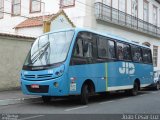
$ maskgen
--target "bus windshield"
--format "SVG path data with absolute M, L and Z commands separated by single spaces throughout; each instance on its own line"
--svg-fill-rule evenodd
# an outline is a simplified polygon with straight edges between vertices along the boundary
M 69 48 L 74 34 L 74 31 L 70 30 L 72 31 L 68 31 L 58 32 L 52 33 L 41 36 L 38 38 L 37 38 L 32 47 L 25 61 L 24 66 L 42 66 L 51 65 L 55 63 L 63 62 L 66 59 Z

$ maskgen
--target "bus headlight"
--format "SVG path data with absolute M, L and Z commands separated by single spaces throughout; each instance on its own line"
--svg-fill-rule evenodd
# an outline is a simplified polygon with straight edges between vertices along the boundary
M 55 72 L 55 75 L 59 77 L 60 76 L 62 76 L 64 71 L 62 70 Z

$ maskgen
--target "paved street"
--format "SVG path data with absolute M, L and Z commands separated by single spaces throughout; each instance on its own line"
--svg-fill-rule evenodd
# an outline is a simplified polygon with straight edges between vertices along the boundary
M 0 113 L 3 113 L 0 117 L 3 120 L 5 120 L 9 118 L 18 118 L 18 120 L 43 120 L 47 118 L 47 120 L 51 120 L 54 116 L 55 120 L 56 120 L 64 118 L 66 120 L 75 119 L 81 119 L 88 120 L 92 119 L 93 120 L 97 120 L 101 118 L 101 120 L 109 119 L 118 120 L 118 119 L 122 119 L 123 115 L 124 114 L 160 114 L 160 91 L 149 91 L 144 90 L 146 91 L 141 91 L 138 96 L 132 97 L 134 96 L 129 96 L 123 93 L 124 92 L 115 93 L 111 93 L 105 96 L 103 95 L 99 95 L 95 96 L 90 99 L 90 103 L 87 105 L 80 105 L 80 102 L 76 99 L 75 98 L 69 99 L 53 99 L 52 102 L 46 104 L 41 101 L 41 99 L 38 99 L 30 101 L 18 103 L 18 102 L 13 104 L 7 105 L 1 105 L 0 108 Z M 114 119 L 112 114 L 122 114 L 118 116 L 117 115 L 117 119 L 114 115 Z M 160 116 L 158 115 L 157 118 L 153 120 L 159 120 Z M 106 116 L 106 114 L 111 114 L 108 116 Z M 82 114 L 86 114 L 87 115 L 82 115 Z
M 87 105 L 80 105 L 79 101 L 76 99 L 65 99 L 53 100 L 51 103 L 45 104 L 40 100 L 25 103 L 25 102 L 17 104 L 10 105 L 0 106 L 0 113 L 6 113 L 25 114 L 114 114 L 133 113 L 153 113 L 155 114 L 160 113 L 160 104 L 159 106 L 160 100 L 160 91 L 141 91 L 138 96 L 132 97 L 134 96 L 128 96 L 125 94 L 121 92 L 122 93 L 111 93 L 111 94 L 104 97 L 103 95 L 99 95 L 95 96 L 90 99 L 90 103 Z

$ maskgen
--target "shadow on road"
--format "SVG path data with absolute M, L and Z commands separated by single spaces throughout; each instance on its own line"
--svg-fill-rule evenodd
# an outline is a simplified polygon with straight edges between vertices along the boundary
M 95 95 L 90 97 L 89 102 L 89 104 L 95 104 L 97 103 L 110 101 L 126 98 L 133 97 L 137 97 L 141 95 L 150 93 L 152 91 L 145 90 L 143 90 L 139 92 L 137 96 L 131 96 L 127 94 L 126 93 L 121 91 L 117 92 L 103 93 Z M 32 103 L 30 104 L 43 106 L 54 107 L 65 107 L 63 108 L 67 107 L 65 108 L 72 107 L 76 107 L 81 105 L 80 101 L 80 97 L 76 96 L 75 97 L 71 96 L 73 97 L 61 98 L 53 98 L 51 102 L 47 103 L 43 103 L 43 101 L 39 101 L 38 103 Z

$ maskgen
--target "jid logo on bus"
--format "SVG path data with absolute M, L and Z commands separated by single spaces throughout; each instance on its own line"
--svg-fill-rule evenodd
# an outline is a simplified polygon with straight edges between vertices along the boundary
M 130 75 L 135 73 L 135 67 L 133 63 L 122 62 L 122 67 L 119 68 L 119 72 L 122 74 L 130 74 Z

